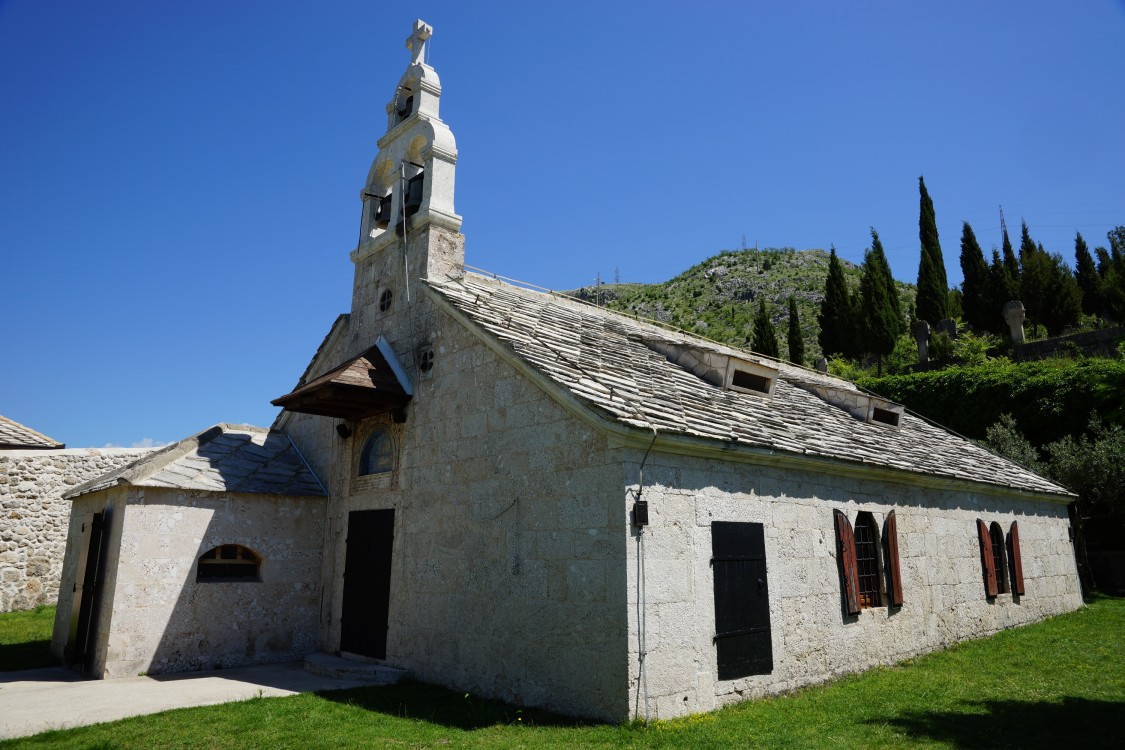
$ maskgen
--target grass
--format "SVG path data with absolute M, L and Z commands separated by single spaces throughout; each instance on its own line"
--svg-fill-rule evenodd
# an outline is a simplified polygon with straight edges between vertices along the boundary
M 181 710 L 1 743 L 0 748 L 238 748 L 568 748 L 831 748 L 1112 748 L 1125 747 L 1125 599 L 1100 598 L 1079 611 L 887 668 L 878 669 L 782 697 L 743 703 L 714 713 L 652 724 L 595 725 L 497 703 L 416 683 L 283 698 L 262 698 L 220 706 Z
M 0 672 L 53 666 L 58 663 L 48 654 L 56 608 L 52 606 L 41 606 L 34 609 L 0 614 Z

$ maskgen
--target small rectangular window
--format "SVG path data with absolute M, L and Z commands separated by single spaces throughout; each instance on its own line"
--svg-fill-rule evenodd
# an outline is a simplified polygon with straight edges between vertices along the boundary
M 763 376 L 736 369 L 733 375 L 731 385 L 735 387 L 769 394 L 771 379 Z
M 891 426 L 898 427 L 901 419 L 901 414 L 894 411 L 877 407 L 873 407 L 872 417 L 872 421 L 883 423 Z

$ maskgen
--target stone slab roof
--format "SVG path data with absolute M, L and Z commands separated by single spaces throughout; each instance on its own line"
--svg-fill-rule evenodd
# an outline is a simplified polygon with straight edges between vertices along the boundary
M 724 346 L 560 296 L 524 289 L 471 273 L 458 279 L 427 282 L 451 307 L 539 372 L 609 419 L 641 429 L 708 439 L 733 445 L 979 483 L 1038 493 L 1069 495 L 1066 489 L 908 412 L 896 427 L 859 420 L 849 410 L 865 393 L 847 381 Z M 725 389 L 707 376 L 705 361 L 733 357 L 779 371 L 770 396 Z
M 326 496 L 325 490 L 289 438 L 283 433 L 252 426 L 221 424 L 154 452 L 121 468 L 78 486 L 63 497 L 72 498 L 116 485 L 169 488 L 183 490 L 299 496 Z
M 0 415 L 0 449 L 56 449 L 65 448 L 64 444 L 10 419 Z

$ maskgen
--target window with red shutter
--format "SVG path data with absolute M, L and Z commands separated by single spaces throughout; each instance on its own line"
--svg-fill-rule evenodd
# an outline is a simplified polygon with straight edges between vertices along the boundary
M 843 603 L 846 614 L 853 615 L 860 613 L 860 606 L 858 592 L 859 587 L 858 582 L 854 537 L 851 525 L 843 511 L 834 510 L 834 517 L 836 530 L 838 558 L 843 592 Z
M 1012 584 L 1014 592 L 1019 595 L 1024 595 L 1025 590 L 1019 541 L 1018 523 L 1014 520 L 1011 525 L 1008 537 L 1008 550 L 1011 560 L 1011 572 Z
M 988 526 L 980 519 L 976 520 L 977 525 L 986 594 L 991 599 L 998 595 L 998 591 L 995 566 L 992 545 Z
M 885 565 L 888 581 L 888 590 L 891 606 L 903 606 L 903 597 L 897 539 L 897 522 L 895 513 L 893 509 L 888 515 L 884 524 Z

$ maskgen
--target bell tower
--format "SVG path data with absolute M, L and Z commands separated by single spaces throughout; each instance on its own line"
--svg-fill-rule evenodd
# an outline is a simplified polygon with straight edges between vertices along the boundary
M 454 189 L 457 152 L 454 136 L 439 115 L 441 87 L 437 72 L 425 61 L 426 44 L 432 35 L 432 26 L 416 19 L 412 34 L 405 40 L 412 59 L 386 107 L 387 128 L 377 143 L 379 149 L 361 192 L 362 209 L 359 241 L 350 256 L 356 267 L 352 309 L 353 316 L 375 303 L 389 290 L 397 298 L 408 300 L 416 296 L 418 278 L 457 276 L 463 272 L 464 238 L 460 232 L 461 218 L 454 211 Z

